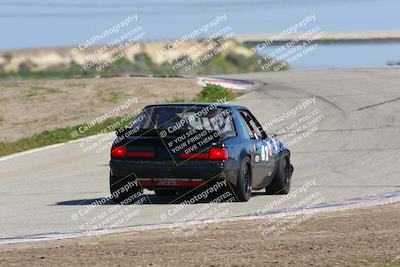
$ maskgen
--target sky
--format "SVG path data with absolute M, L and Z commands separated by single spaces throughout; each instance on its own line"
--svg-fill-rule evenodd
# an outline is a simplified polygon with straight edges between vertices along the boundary
M 266 33 L 279 32 L 295 23 L 308 15 L 316 14 L 318 24 L 325 32 L 390 31 L 400 31 L 400 1 L 396 0 L 252 0 L 245 1 L 233 0 L 144 0 L 140 1 L 112 0 L 84 0 L 80 1 L 50 0 L 0 0 L 0 51 L 31 48 L 74 46 L 122 21 L 129 15 L 138 14 L 136 25 L 140 25 L 146 33 L 145 40 L 170 40 L 190 32 L 219 15 L 226 14 L 228 18 L 227 22 L 236 34 Z

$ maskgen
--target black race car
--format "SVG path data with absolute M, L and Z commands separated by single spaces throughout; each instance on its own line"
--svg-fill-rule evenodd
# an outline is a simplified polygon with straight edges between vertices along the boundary
M 130 203 L 143 192 L 143 188 L 154 190 L 157 195 L 177 194 L 206 187 L 216 181 L 226 181 L 226 189 L 232 191 L 237 201 L 248 201 L 252 193 L 252 189 L 258 190 L 264 188 L 268 194 L 285 194 L 289 192 L 293 168 L 290 161 L 290 152 L 280 141 L 273 136 L 267 136 L 261 125 L 247 108 L 242 106 L 222 104 L 176 103 L 178 104 L 160 104 L 146 106 L 130 125 L 126 128 L 117 130 L 117 137 L 113 143 L 111 150 L 110 171 L 110 188 L 113 199 L 120 203 Z

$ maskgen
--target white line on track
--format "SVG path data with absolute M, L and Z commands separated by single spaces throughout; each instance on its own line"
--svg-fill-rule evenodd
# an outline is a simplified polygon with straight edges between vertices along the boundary
M 0 162 L 4 161 L 21 156 L 46 150 L 62 146 L 66 144 L 77 143 L 83 141 L 87 139 L 93 138 L 93 136 L 97 136 L 100 137 L 109 134 L 113 134 L 111 133 L 105 133 L 107 134 L 102 134 L 85 137 L 78 139 L 61 143 L 59 143 L 42 147 L 37 148 L 25 151 L 12 154 L 7 156 L 1 157 L 0 158 Z
M 88 236 L 97 236 L 110 234 L 123 233 L 138 231 L 154 230 L 159 229 L 173 228 L 176 222 L 163 224 L 144 225 L 129 227 L 118 228 L 110 230 L 100 230 L 92 231 L 89 235 L 85 232 L 63 233 L 54 233 L 21 237 L 0 239 L 0 245 L 28 242 L 51 241 L 70 238 L 74 238 Z M 301 214 L 305 214 L 309 212 L 318 213 L 341 211 L 390 204 L 400 202 L 400 192 L 396 192 L 392 193 L 387 193 L 380 195 L 350 200 L 346 200 L 339 202 L 322 204 L 300 213 Z M 185 222 L 194 225 L 227 222 L 234 222 L 272 218 L 282 218 L 299 214 L 299 211 L 293 211 L 289 212 L 283 212 L 256 216 L 252 215 L 233 217 L 216 219 L 212 219 L 189 221 Z

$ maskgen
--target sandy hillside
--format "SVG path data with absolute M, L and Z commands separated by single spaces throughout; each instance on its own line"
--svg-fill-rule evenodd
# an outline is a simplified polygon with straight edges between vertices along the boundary
M 191 98 L 200 92 L 201 88 L 196 84 L 195 80 L 174 78 L 117 77 L 119 78 L 60 79 L 28 80 L 13 80 L 9 79 L 0 81 L 0 141 L 13 141 L 36 133 L 61 127 L 73 126 L 87 122 L 112 110 L 130 99 L 137 102 L 119 114 L 132 112 L 148 104 L 163 102 L 170 100 L 175 97 L 184 98 Z

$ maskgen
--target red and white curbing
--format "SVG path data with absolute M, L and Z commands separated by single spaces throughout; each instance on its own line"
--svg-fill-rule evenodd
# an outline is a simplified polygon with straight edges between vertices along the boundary
M 263 86 L 263 83 L 259 81 L 240 80 L 236 79 L 221 78 L 207 77 L 198 77 L 197 80 L 197 84 L 201 86 L 205 86 L 209 84 L 215 85 L 219 85 L 227 89 L 234 91 L 240 91 L 245 92 L 255 90 Z
M 288 212 L 282 211 L 269 214 L 253 215 L 252 214 L 233 217 L 227 217 L 215 219 L 209 219 L 193 221 L 185 221 L 191 225 L 197 225 L 206 223 L 232 222 L 245 221 L 257 219 L 278 218 L 292 216 L 296 213 L 305 213 L 309 212 L 320 213 L 350 210 L 359 208 L 383 205 L 400 202 L 400 191 L 381 194 L 334 202 L 320 204 L 307 210 L 299 209 L 299 210 Z M 92 231 L 89 235 L 85 232 L 57 233 L 53 233 L 38 235 L 26 236 L 10 238 L 0 238 L 0 245 L 19 243 L 66 239 L 80 237 L 94 236 L 119 233 L 125 233 L 135 231 L 142 231 L 156 229 L 169 229 L 177 223 L 175 221 L 170 223 L 151 224 L 145 225 L 131 226 L 105 230 L 100 230 Z

